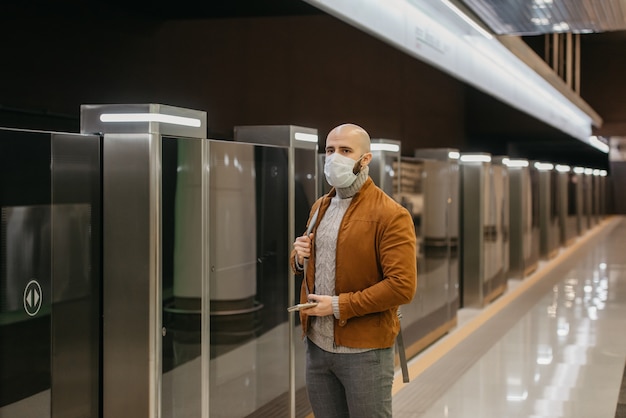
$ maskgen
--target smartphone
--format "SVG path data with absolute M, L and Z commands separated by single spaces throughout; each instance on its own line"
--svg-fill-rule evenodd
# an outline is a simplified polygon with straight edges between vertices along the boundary
M 292 312 L 317 306 L 318 303 L 316 302 L 306 302 L 308 303 L 303 303 L 292 306 L 287 309 L 289 311 L 287 312 Z

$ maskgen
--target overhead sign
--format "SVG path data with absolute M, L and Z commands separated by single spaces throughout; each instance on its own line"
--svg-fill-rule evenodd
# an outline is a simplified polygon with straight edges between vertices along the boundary
M 23 296 L 23 302 L 24 308 L 26 312 L 29 316 L 35 316 L 39 311 L 41 307 L 43 297 L 41 287 L 36 280 L 31 280 L 25 288 Z

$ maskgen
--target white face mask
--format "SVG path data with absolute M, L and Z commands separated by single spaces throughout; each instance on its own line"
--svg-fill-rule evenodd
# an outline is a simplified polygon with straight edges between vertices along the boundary
M 342 188 L 349 187 L 356 179 L 357 175 L 353 171 L 356 164 L 363 157 L 361 157 L 356 161 L 348 157 L 335 153 L 326 157 L 324 169 L 324 172 L 326 179 L 331 186 L 338 188 Z

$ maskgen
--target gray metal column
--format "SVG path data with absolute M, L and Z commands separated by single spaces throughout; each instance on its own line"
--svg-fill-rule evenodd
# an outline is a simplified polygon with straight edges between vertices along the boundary
M 161 203 L 161 186 L 162 136 L 170 136 L 180 138 L 206 138 L 206 113 L 157 104 L 139 104 L 135 105 L 81 105 L 81 133 L 104 133 L 103 146 L 103 406 L 104 418 L 133 417 L 159 417 L 161 413 L 162 341 L 163 336 L 161 283 L 162 277 L 161 251 L 162 247 Z
M 559 200 L 558 210 L 559 214 L 560 234 L 560 246 L 570 246 L 575 239 L 577 227 L 576 222 L 576 183 L 572 180 L 576 178 L 570 166 L 566 165 L 556 165 L 557 175 L 558 178 L 556 184 L 558 189 L 556 195 Z
M 491 167 L 491 155 L 483 153 L 478 154 L 463 154 L 460 159 L 461 175 L 461 197 L 462 207 L 461 226 L 462 246 L 461 271 L 462 307 L 483 307 L 505 290 L 502 284 L 495 280 L 498 267 L 502 260 L 497 259 L 495 239 L 497 234 L 495 220 L 495 203 L 490 181 Z
M 494 184 L 494 190 L 497 210 L 496 219 L 498 226 L 497 242 L 501 252 L 500 257 L 502 261 L 501 280 L 507 280 L 510 264 L 510 192 L 510 185 L 509 172 L 507 164 L 510 160 L 507 156 L 497 156 L 492 158 L 492 168 Z
M 539 205 L 540 227 L 540 257 L 546 259 L 550 259 L 556 256 L 558 249 L 558 220 L 555 209 L 557 204 L 555 197 L 554 179 L 555 173 L 553 164 L 542 162 L 535 162 L 534 166 L 539 172 Z
M 507 165 L 509 170 L 510 186 L 510 192 L 509 196 L 510 200 L 509 208 L 510 230 L 510 258 L 509 256 L 510 266 L 509 273 L 512 277 L 519 278 L 523 278 L 536 267 L 537 261 L 531 258 L 532 235 L 530 175 L 529 172 L 529 161 L 521 159 L 517 159 L 507 161 Z
M 584 167 L 574 167 L 571 181 L 575 184 L 574 188 L 575 194 L 576 214 L 577 224 L 577 235 L 581 236 L 585 233 L 588 228 L 588 226 L 585 215 L 584 192 L 585 188 L 584 183 Z

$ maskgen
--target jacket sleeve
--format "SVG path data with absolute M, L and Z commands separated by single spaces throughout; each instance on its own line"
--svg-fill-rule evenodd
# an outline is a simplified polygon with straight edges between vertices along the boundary
M 341 321 L 375 312 L 381 312 L 410 302 L 414 297 L 417 285 L 417 272 L 416 239 L 413 221 L 411 216 L 405 208 L 399 207 L 393 213 L 380 234 L 376 251 L 382 275 L 382 280 L 360 291 L 343 293 L 339 294 L 339 307 Z
M 290 264 L 292 271 L 295 275 L 301 275 L 303 274 L 303 270 L 297 268 L 295 257 L 296 258 L 296 249 L 292 250 L 290 257 Z
M 297 267 L 296 256 L 296 250 L 292 249 L 290 256 L 290 265 L 293 273 L 300 276 L 303 272 L 303 270 Z M 318 209 L 321 205 L 321 198 L 315 203 L 314 203 L 310 211 L 309 216 L 306 227 L 302 234 L 306 233 L 310 223 L 313 215 Z M 318 221 L 319 223 L 319 216 Z

